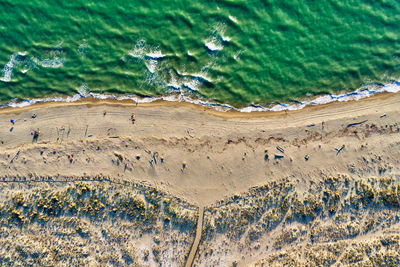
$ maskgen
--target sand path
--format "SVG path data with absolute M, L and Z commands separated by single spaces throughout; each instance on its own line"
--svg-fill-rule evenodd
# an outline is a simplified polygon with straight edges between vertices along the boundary
M 203 225 L 204 207 L 200 206 L 202 207 L 199 207 L 199 213 L 198 220 L 196 228 L 195 238 L 188 256 L 187 260 L 185 264 L 185 267 L 191 267 L 193 264 L 194 259 L 197 252 L 200 240 L 201 240 Z

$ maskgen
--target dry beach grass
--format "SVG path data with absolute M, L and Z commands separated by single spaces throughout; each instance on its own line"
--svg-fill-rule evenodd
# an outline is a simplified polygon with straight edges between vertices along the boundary
M 221 112 L 185 103 L 153 103 L 136 105 L 129 102 L 120 103 L 87 99 L 79 102 L 38 104 L 23 108 L 6 108 L 0 111 L 0 173 L 2 208 L 2 218 L 12 219 L 13 223 L 2 222 L 3 232 L 19 241 L 6 243 L 13 252 L 6 262 L 35 260 L 26 254 L 29 249 L 43 263 L 76 262 L 97 264 L 184 265 L 194 239 L 199 207 L 204 208 L 204 220 L 199 247 L 194 260 L 195 265 L 208 266 L 292 264 L 327 265 L 375 264 L 379 261 L 398 262 L 399 229 L 400 94 L 383 94 L 365 100 L 314 107 L 292 112 L 254 113 Z M 146 219 L 134 213 L 131 220 L 125 216 L 111 216 L 115 187 L 112 183 L 122 184 L 127 198 L 141 200 L 145 214 L 155 214 L 151 230 L 142 241 Z M 87 251 L 79 260 L 67 256 L 56 258 L 53 251 L 43 255 L 43 250 L 52 246 L 37 240 L 46 236 L 59 236 L 58 231 L 69 232 L 76 240 L 57 248 L 58 253 L 67 255 L 80 242 Z M 61 194 L 66 198 L 58 204 L 58 213 L 54 214 L 38 206 L 38 200 L 45 190 L 45 201 L 51 201 L 53 194 Z M 74 215 L 67 207 L 81 199 L 70 188 L 79 188 L 82 182 L 92 189 Z M 87 212 L 87 204 L 105 194 L 101 219 Z M 113 243 L 100 234 L 112 224 L 116 235 L 126 240 L 120 244 Z M 165 199 L 176 199 L 175 218 L 187 218 L 187 221 L 172 220 L 166 209 Z M 71 220 L 86 226 L 88 235 L 82 235 L 64 222 Z M 106 249 L 99 249 L 108 244 L 120 250 L 115 257 Z M 152 190 L 162 197 L 151 200 L 145 195 Z M 48 222 L 29 216 L 34 211 L 40 216 L 47 216 Z M 40 132 L 36 141 L 30 133 L 33 129 Z M 137 116 L 134 125 L 130 120 L 132 112 Z M 355 251 L 352 255 L 344 254 L 350 247 Z M 19 203 L 15 196 L 23 196 L 23 202 Z M 1 258 L 5 260 L 7 252 L 1 251 Z M 370 251 L 365 248 L 380 243 Z M 383 238 L 391 239 L 387 246 Z M 169 252 L 172 246 L 178 254 Z M 15 229 L 23 229 L 19 236 Z M 3 236 L 0 241 L 4 243 L 7 237 Z

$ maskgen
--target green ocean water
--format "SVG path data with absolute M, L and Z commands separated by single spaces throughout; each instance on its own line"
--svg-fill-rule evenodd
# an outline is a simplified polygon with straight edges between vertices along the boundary
M 322 94 L 350 91 L 372 83 L 384 83 L 400 80 L 400 0 L 379 0 L 369 1 L 299 0 L 275 1 L 270 0 L 228 1 L 212 1 L 154 0 L 148 1 L 118 0 L 110 1 L 0 0 L 0 102 L 24 99 L 91 93 L 122 95 L 157 96 L 178 93 L 197 99 L 243 107 L 252 104 L 268 105 L 272 103 L 289 101 Z

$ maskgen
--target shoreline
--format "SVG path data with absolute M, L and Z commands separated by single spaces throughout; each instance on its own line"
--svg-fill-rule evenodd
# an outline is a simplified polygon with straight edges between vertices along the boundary
M 368 87 L 363 87 L 351 92 L 335 94 L 320 95 L 310 100 L 303 98 L 303 100 L 296 100 L 288 101 L 294 103 L 272 103 L 267 107 L 255 104 L 251 104 L 243 108 L 237 108 L 228 104 L 224 104 L 209 102 L 199 99 L 195 100 L 182 94 L 173 94 L 157 97 L 151 97 L 131 95 L 114 95 L 91 93 L 86 95 L 78 94 L 72 96 L 54 97 L 34 99 L 25 99 L 18 103 L 12 102 L 0 105 L 0 113 L 3 109 L 14 108 L 23 108 L 36 105 L 63 103 L 69 104 L 76 103 L 85 103 L 92 104 L 101 102 L 105 104 L 137 105 L 146 106 L 162 105 L 166 106 L 187 105 L 209 111 L 216 111 L 210 113 L 224 117 L 232 117 L 221 115 L 224 113 L 236 114 L 234 117 L 253 117 L 253 115 L 249 116 L 236 115 L 238 113 L 245 114 L 262 113 L 261 118 L 266 113 L 292 112 L 302 110 L 306 108 L 324 106 L 335 103 L 361 101 L 359 100 L 374 98 L 381 95 L 400 93 L 400 82 L 394 80 L 392 83 L 384 84 L 375 84 Z
M 243 113 L 235 111 L 221 112 L 194 104 L 162 101 L 136 105 L 130 101 L 87 99 L 70 103 L 62 102 L 39 103 L 21 108 L 7 108 L 0 111 L 0 171 L 3 175 L 14 176 L 109 176 L 128 181 L 144 181 L 194 203 L 205 205 L 228 196 L 241 193 L 254 186 L 262 186 L 265 182 L 288 177 L 292 179 L 306 179 L 340 174 L 347 174 L 361 178 L 379 176 L 382 168 L 386 169 L 385 175 L 400 173 L 398 166 L 400 139 L 400 94 L 382 94 L 352 102 L 336 102 L 324 105 L 310 106 L 300 110 L 292 111 Z M 39 140 L 33 140 L 31 132 L 39 128 L 40 132 Z M 129 119 L 132 113 L 137 114 L 134 125 Z M 9 120 L 14 119 L 15 125 Z
M 275 115 L 290 114 L 301 112 L 306 112 L 315 109 L 317 110 L 329 106 L 338 106 L 347 105 L 353 103 L 369 101 L 374 101 L 378 99 L 383 99 L 398 96 L 400 92 L 391 92 L 383 91 L 359 99 L 340 101 L 332 101 L 327 103 L 317 104 L 309 104 L 298 109 L 271 110 L 256 110 L 248 112 L 237 109 L 218 110 L 213 106 L 184 101 L 173 101 L 161 99 L 156 99 L 151 101 L 141 102 L 137 102 L 131 98 L 127 99 L 107 98 L 98 98 L 91 96 L 80 97 L 71 101 L 60 100 L 39 101 L 22 106 L 11 106 L 10 104 L 0 107 L 0 114 L 17 114 L 25 111 L 42 108 L 68 106 L 78 106 L 82 105 L 95 106 L 103 105 L 133 107 L 150 107 L 165 106 L 178 108 L 181 107 L 188 107 L 194 110 L 199 110 L 204 111 L 215 116 L 227 119 L 232 118 L 255 118 L 270 117 Z

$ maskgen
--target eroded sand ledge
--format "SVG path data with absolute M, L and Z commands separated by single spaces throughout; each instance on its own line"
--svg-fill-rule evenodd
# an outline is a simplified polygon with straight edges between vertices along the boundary
M 305 108 L 301 111 L 256 113 L 221 112 L 189 104 L 171 103 L 166 102 L 135 105 L 130 102 L 117 103 L 110 101 L 88 100 L 72 103 L 54 103 L 40 104 L 22 108 L 8 108 L 0 111 L 0 174 L 10 176 L 83 176 L 104 175 L 130 181 L 144 181 L 198 205 L 207 205 L 228 196 L 246 191 L 253 186 L 262 185 L 275 179 L 287 178 L 296 180 L 342 174 L 347 174 L 358 178 L 373 176 L 399 174 L 400 146 L 400 94 L 383 94 L 366 100 Z M 29 131 L 40 129 L 40 134 L 37 142 L 33 142 Z M 129 119 L 132 113 L 136 113 L 136 123 L 132 124 Z M 16 120 L 14 125 L 10 123 L 10 119 Z

